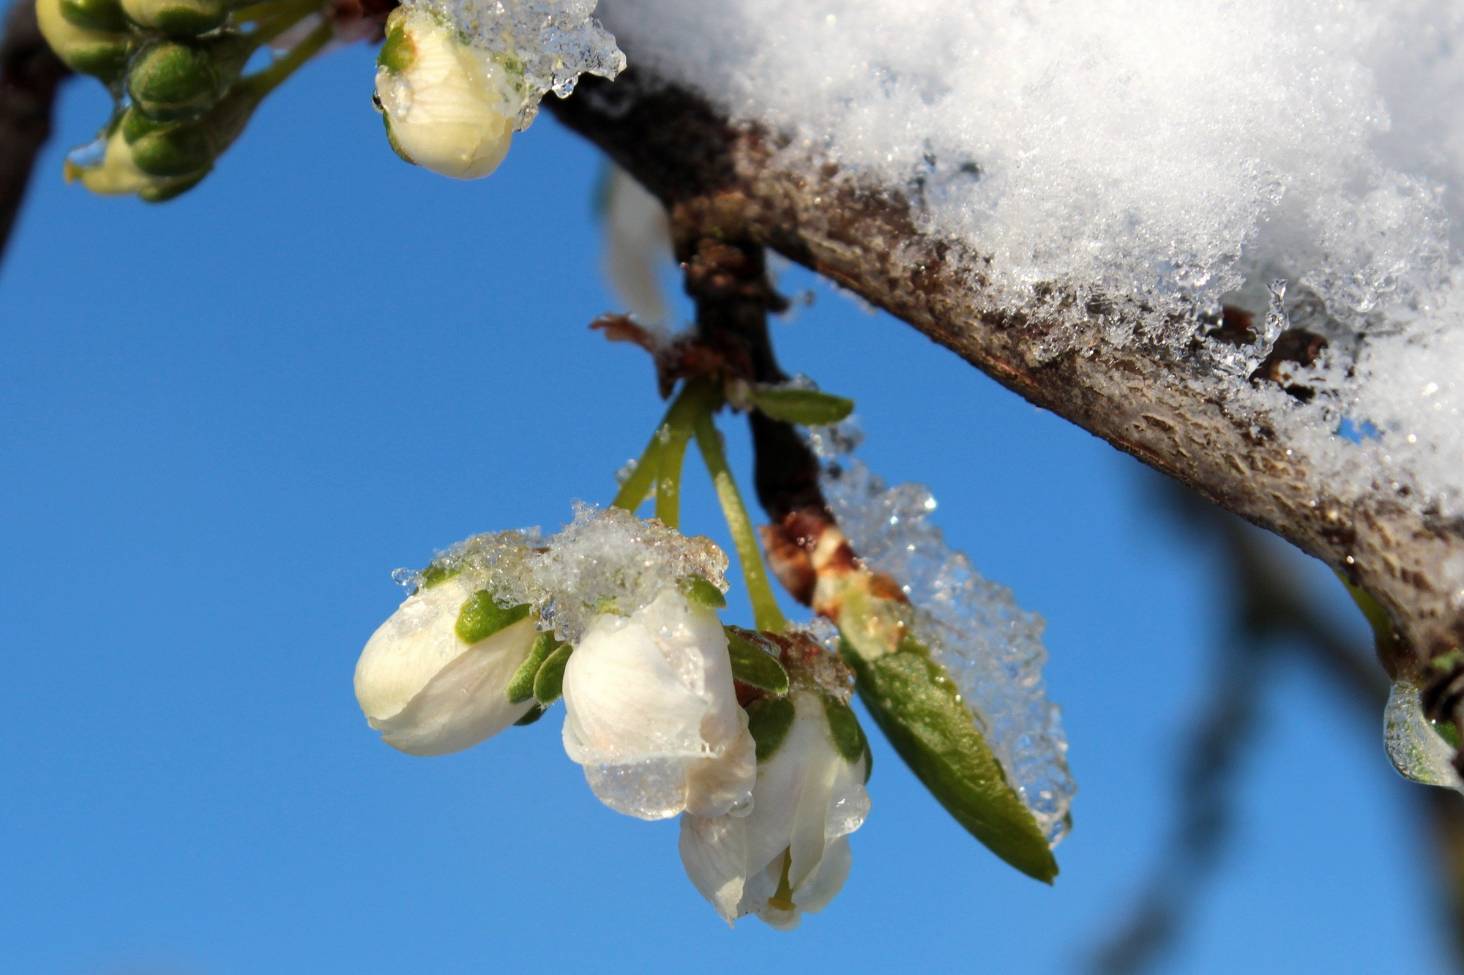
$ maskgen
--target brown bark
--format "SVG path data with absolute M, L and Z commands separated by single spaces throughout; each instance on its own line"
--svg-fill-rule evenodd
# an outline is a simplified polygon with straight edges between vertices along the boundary
M 746 241 L 772 248 L 902 319 L 1035 404 L 1059 414 L 1343 572 L 1391 613 L 1400 637 L 1383 656 L 1389 673 L 1424 674 L 1427 664 L 1464 645 L 1464 614 L 1451 605 L 1444 568 L 1447 559 L 1464 554 L 1464 523 L 1422 515 L 1392 488 L 1383 484 L 1358 501 L 1345 504 L 1280 433 L 1253 430 L 1252 419 L 1217 395 L 1204 365 L 1158 349 L 1112 343 L 1096 327 L 1083 354 L 1041 355 L 1052 324 L 1017 316 L 981 316 L 968 281 L 979 280 L 982 258 L 960 242 L 931 237 L 918 231 L 910 203 L 898 189 L 854 186 L 832 167 L 798 163 L 794 155 L 776 153 L 778 137 L 757 127 L 733 126 L 700 98 L 632 70 L 612 85 L 587 78 L 575 96 L 551 107 L 564 123 L 597 145 L 668 205 L 676 225 L 703 237 Z M 1453 710 L 1453 695 L 1437 694 L 1439 710 Z
M 50 134 L 53 104 L 60 82 L 69 72 L 46 44 L 39 32 L 32 0 L 13 0 L 0 39 L 0 258 L 4 255 L 5 246 L 25 196 L 36 156 Z

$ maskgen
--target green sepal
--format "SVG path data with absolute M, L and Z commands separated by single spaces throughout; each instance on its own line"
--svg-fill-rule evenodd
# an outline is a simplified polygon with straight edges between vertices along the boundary
M 837 751 L 851 765 L 856 763 L 868 753 L 867 741 L 855 713 L 846 703 L 827 695 L 821 695 L 831 737 Z
M 533 692 L 540 705 L 547 707 L 561 696 L 566 666 L 572 652 L 572 647 L 567 644 L 560 644 L 548 657 L 539 669 L 534 681 Z
M 761 647 L 755 640 L 750 638 L 738 627 L 724 626 L 728 641 L 728 649 L 733 677 L 736 681 L 780 696 L 786 695 L 789 689 L 789 676 L 779 660 Z
M 852 413 L 855 404 L 852 400 L 815 390 L 794 387 L 761 385 L 752 387 L 751 400 L 756 409 L 773 419 L 788 423 L 810 426 L 825 426 L 842 421 Z
M 506 689 L 507 696 L 510 703 L 520 703 L 533 697 L 535 682 L 540 669 L 548 658 L 561 644 L 548 632 L 539 632 L 528 654 L 510 679 Z
M 462 604 L 455 626 L 455 631 L 459 639 L 470 645 L 478 643 L 501 630 L 527 617 L 530 607 L 526 604 L 509 607 L 501 607 L 487 590 L 478 590 Z
M 717 587 L 707 580 L 699 576 L 687 576 L 680 581 L 681 592 L 693 603 L 704 608 L 713 609 L 720 609 L 726 606 L 725 595 Z
M 549 710 L 545 707 L 536 705 L 528 711 L 525 715 L 514 722 L 515 726 L 527 726 L 537 723 Z
M 129 30 L 129 23 L 117 0 L 60 0 L 60 12 L 73 25 L 91 30 L 119 33 Z
M 420 589 L 429 589 L 443 582 L 460 574 L 462 570 L 459 566 L 448 566 L 438 562 L 433 562 L 421 572 L 418 584 Z
M 1056 860 L 1032 813 L 1008 781 L 1002 767 L 957 692 L 949 674 L 919 642 L 906 637 L 896 650 L 868 658 L 861 655 L 847 638 L 840 642 L 842 653 L 855 671 L 858 691 L 871 715 L 912 771 L 962 826 L 1008 864 L 1036 879 L 1051 883 L 1059 871 Z
M 764 763 L 771 759 L 787 736 L 795 719 L 796 709 L 793 701 L 785 697 L 761 698 L 751 703 L 747 709 L 749 722 L 748 729 L 755 742 L 757 763 Z
M 392 74 L 398 74 L 409 69 L 416 59 L 417 54 L 415 42 L 407 35 L 402 22 L 394 22 L 389 28 L 377 59 L 377 64 Z

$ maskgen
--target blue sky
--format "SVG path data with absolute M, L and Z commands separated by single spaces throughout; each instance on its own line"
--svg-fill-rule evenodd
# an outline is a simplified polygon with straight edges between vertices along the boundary
M 729 931 L 682 877 L 672 824 L 641 825 L 600 807 L 560 748 L 557 716 L 451 758 L 409 759 L 377 741 L 355 707 L 350 678 L 359 646 L 401 597 L 388 573 L 475 531 L 566 521 L 572 500 L 607 501 L 616 469 L 637 451 L 661 410 L 644 356 L 588 333 L 588 320 L 614 306 L 600 279 L 591 201 L 597 155 L 546 117 L 518 139 L 503 169 L 484 183 L 457 184 L 408 167 L 391 154 L 370 104 L 371 52 L 358 46 L 321 58 L 275 95 L 201 188 L 163 208 L 92 196 L 59 180 L 63 147 L 88 140 L 107 110 L 95 85 L 71 85 L 0 278 L 0 451 L 6 473 L 0 627 L 8 673 L 8 734 L 0 755 L 0 937 L 9 970 L 26 973 L 627 971 L 842 970 L 1075 971 L 1120 916 L 1162 855 L 1178 764 L 1221 631 L 1214 553 L 1175 527 L 1156 478 L 1087 434 L 1026 404 L 911 330 L 791 271 L 784 287 L 815 299 L 774 332 L 785 365 L 857 400 L 867 440 L 860 454 L 884 477 L 930 484 L 947 537 L 1048 620 L 1049 687 L 1064 710 L 1079 791 L 1057 886 L 1047 889 L 1005 868 L 948 819 L 881 742 L 850 882 L 832 906 L 789 936 L 748 921 Z M 1234 792 L 1236 838 L 1168 971 L 1434 971 L 1447 963 L 1408 794 L 1381 752 L 1380 715 L 1357 716 L 1310 675 L 1283 661 L 1260 688 L 1265 727 Z M 721 525 L 703 477 L 690 475 L 683 526 L 718 536 Z M 734 462 L 747 462 L 741 431 L 729 426 Z

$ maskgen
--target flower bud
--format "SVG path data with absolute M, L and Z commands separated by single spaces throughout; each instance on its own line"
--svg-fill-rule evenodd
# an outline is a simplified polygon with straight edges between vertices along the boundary
M 667 818 L 688 809 L 712 817 L 745 808 L 756 772 L 755 746 L 747 728 L 747 717 L 736 701 L 725 634 L 713 610 L 693 602 L 675 587 L 665 589 L 648 605 L 625 618 L 608 612 L 594 619 L 569 658 L 562 686 L 567 711 L 562 735 L 568 757 L 584 766 L 587 780 L 599 798 L 617 811 L 645 819 Z
M 207 171 L 213 163 L 214 152 L 207 128 L 201 123 L 160 123 L 152 120 L 134 108 L 130 108 L 123 114 L 120 129 L 130 148 L 134 163 L 142 172 L 158 177 L 179 177 Z
M 60 0 L 59 7 L 62 14 L 68 21 L 76 26 L 93 30 L 117 33 L 125 32 L 129 29 L 129 25 L 118 0 Z
M 404 160 L 458 180 L 487 177 L 501 162 L 510 147 L 516 104 L 510 72 L 488 55 L 463 42 L 455 29 L 419 8 L 398 7 L 388 19 L 387 38 L 380 52 L 376 77 L 376 99 L 382 111 L 390 145 Z
M 355 673 L 355 693 L 369 724 L 381 732 L 387 743 L 405 752 L 420 755 L 445 754 L 475 745 L 525 717 L 537 705 L 533 699 L 511 702 L 508 690 L 511 680 L 532 649 L 536 637 L 535 622 L 524 607 L 506 611 L 464 575 L 456 575 L 417 591 L 374 633 L 362 651 Z
M 774 927 L 795 927 L 802 913 L 818 912 L 838 893 L 848 874 L 851 858 L 847 836 L 862 825 L 869 806 L 864 784 L 868 767 L 867 746 L 849 707 L 814 690 L 795 690 L 789 697 L 764 699 L 751 706 L 752 722 L 758 742 L 758 766 L 751 813 L 743 817 L 683 815 L 679 847 L 683 864 L 694 885 L 729 923 L 752 912 Z
M 139 26 L 175 36 L 186 37 L 195 36 L 222 26 L 228 15 L 228 4 L 223 0 L 120 0 L 121 6 L 127 17 Z
M 207 165 L 203 170 L 174 177 L 162 177 L 149 174 L 139 167 L 125 133 L 126 115 L 122 123 L 115 125 L 107 131 L 101 162 L 83 166 L 69 160 L 65 166 L 65 176 L 68 181 L 79 181 L 90 191 L 104 195 L 122 195 L 135 194 L 149 202 L 159 202 L 175 197 L 198 183 L 208 171 Z
M 127 90 L 135 105 L 143 113 L 154 120 L 168 121 L 199 117 L 218 101 L 229 83 L 218 72 L 212 53 L 203 46 L 174 41 L 161 41 L 140 52 L 130 66 L 127 78 Z
M 79 25 L 63 14 L 61 0 L 36 0 L 36 15 L 39 28 L 47 43 L 62 62 L 75 71 L 95 76 L 110 82 L 120 77 L 126 69 L 132 43 L 129 33 L 107 31 Z

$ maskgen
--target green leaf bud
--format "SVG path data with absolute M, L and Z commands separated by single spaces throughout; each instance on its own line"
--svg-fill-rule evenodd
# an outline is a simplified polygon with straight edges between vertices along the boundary
M 511 678 L 507 686 L 506 692 L 511 703 L 520 703 L 534 697 L 534 688 L 538 674 L 545 662 L 562 644 L 554 638 L 551 633 L 541 632 L 537 636 L 529 654 Z
M 127 79 L 127 90 L 137 108 L 153 120 L 168 121 L 196 118 L 215 105 L 228 85 L 219 75 L 212 53 L 205 47 L 176 41 L 162 41 L 147 48 L 137 55 L 130 66 Z
M 120 78 L 126 70 L 132 47 L 132 39 L 129 33 L 103 31 L 80 26 L 68 19 L 63 13 L 60 0 L 36 0 L 36 15 L 39 28 L 47 43 L 62 62 L 76 72 L 95 76 L 107 82 L 112 82 Z
M 129 108 L 121 126 L 124 138 L 130 145 L 134 162 L 139 169 L 148 175 L 160 177 L 179 177 L 206 171 L 214 161 L 213 146 L 206 127 L 200 123 L 183 123 L 167 125 L 153 124 L 150 130 L 139 131 L 142 127 L 136 123 L 129 124 L 129 116 L 146 117 Z
M 692 602 L 707 609 L 719 609 L 726 607 L 726 600 L 723 592 L 706 579 L 699 576 L 688 576 L 680 581 L 681 592 Z
M 62 14 L 73 25 L 91 30 L 122 33 L 129 29 L 129 23 L 121 8 L 119 0 L 60 0 L 59 7 Z
M 377 62 L 379 66 L 392 74 L 398 74 L 409 69 L 416 59 L 417 53 L 416 45 L 406 30 L 403 20 L 394 17 L 389 25 L 385 40 L 378 56 Z
M 139 198 L 148 203 L 161 203 L 176 198 L 199 184 L 210 171 L 210 168 L 189 176 L 168 179 L 162 178 L 155 178 L 138 191 Z
M 189 37 L 198 35 L 222 26 L 228 16 L 228 4 L 223 0 L 120 0 L 122 9 L 131 21 L 141 27 L 158 31 L 172 36 Z

